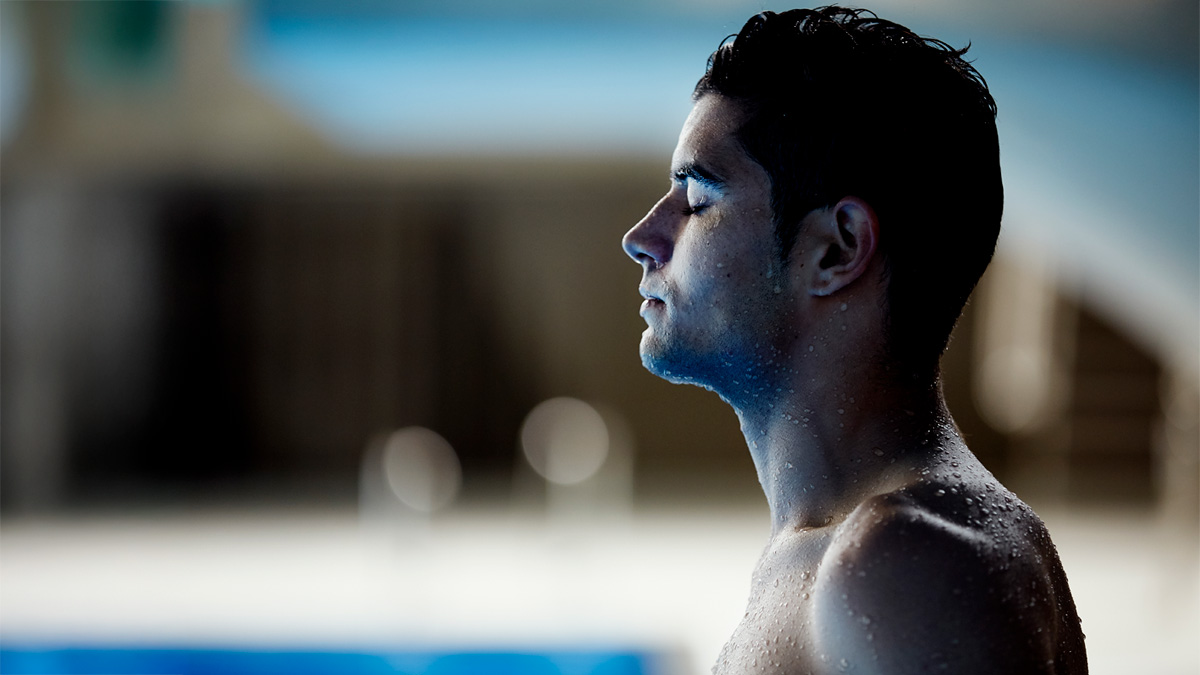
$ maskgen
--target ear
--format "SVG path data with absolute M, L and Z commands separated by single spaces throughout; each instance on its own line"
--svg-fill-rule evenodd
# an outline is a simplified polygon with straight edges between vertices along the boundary
M 879 238 L 879 224 L 875 213 L 865 201 L 856 197 L 845 197 L 832 208 L 818 212 L 819 216 L 810 223 L 813 247 L 810 260 L 816 264 L 809 278 L 809 293 L 816 296 L 828 296 L 849 285 L 861 276 L 868 268 L 874 256 Z

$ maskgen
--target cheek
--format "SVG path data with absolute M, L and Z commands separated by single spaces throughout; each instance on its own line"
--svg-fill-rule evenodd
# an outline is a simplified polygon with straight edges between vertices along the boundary
M 726 233 L 719 231 L 714 232 L 698 230 L 686 242 L 679 242 L 684 245 L 689 269 L 699 276 L 710 278 L 727 278 L 732 276 L 737 262 L 744 259 L 743 243 L 732 238 Z
M 676 244 L 672 260 L 675 277 L 682 286 L 695 289 L 711 285 L 721 272 L 722 274 L 728 266 L 725 256 L 716 251 L 703 234 L 680 239 Z
M 722 301 L 721 297 L 733 291 L 738 281 L 732 257 L 707 249 L 692 252 L 686 268 L 682 270 L 679 278 L 682 287 L 686 288 L 693 301 L 711 306 Z

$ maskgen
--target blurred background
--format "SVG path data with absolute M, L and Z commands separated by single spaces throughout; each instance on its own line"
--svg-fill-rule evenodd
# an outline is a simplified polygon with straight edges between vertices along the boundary
M 112 645 L 389 652 L 395 672 L 431 672 L 435 656 L 487 652 L 549 655 L 554 672 L 706 672 L 742 614 L 752 567 L 769 531 L 765 505 L 733 414 L 713 395 L 653 379 L 637 360 L 639 270 L 621 252 L 619 238 L 665 190 L 668 159 L 709 52 L 764 5 L 738 0 L 639 2 L 295 0 L 180 2 L 6 2 L 0 6 L 0 638 L 10 650 Z M 1196 2 L 880 0 L 873 10 L 970 51 L 997 98 L 1007 201 L 998 255 L 960 321 L 943 365 L 947 399 L 971 446 L 992 472 L 1040 511 L 1059 546 L 1084 622 L 1094 674 L 1200 673 L 1200 499 L 1197 432 L 1200 347 L 1200 130 Z

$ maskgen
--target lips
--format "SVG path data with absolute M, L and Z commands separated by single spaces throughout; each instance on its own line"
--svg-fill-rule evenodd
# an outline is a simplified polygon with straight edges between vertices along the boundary
M 651 301 L 662 302 L 662 299 L 644 287 L 639 287 L 639 292 L 647 301 Z
M 647 312 L 664 307 L 666 303 L 660 298 L 644 288 L 639 288 L 639 293 L 645 298 L 640 308 L 639 314 L 644 318 Z

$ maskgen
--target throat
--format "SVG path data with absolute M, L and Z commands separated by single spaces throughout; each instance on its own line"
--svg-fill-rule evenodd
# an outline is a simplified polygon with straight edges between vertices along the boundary
M 822 442 L 819 434 L 814 434 L 811 422 L 803 422 L 803 417 L 794 417 L 764 428 L 743 428 L 759 480 L 770 509 L 773 534 L 788 530 L 800 532 L 828 526 L 837 519 L 839 498 L 847 493 L 843 468 L 836 461 L 836 448 Z
M 826 406 L 788 402 L 738 410 L 743 433 L 771 512 L 773 532 L 805 531 L 838 523 L 865 497 L 897 488 L 916 467 L 928 463 L 946 438 L 958 436 L 939 396 L 931 401 L 912 396 L 890 401 L 859 392 L 859 396 L 826 397 Z

